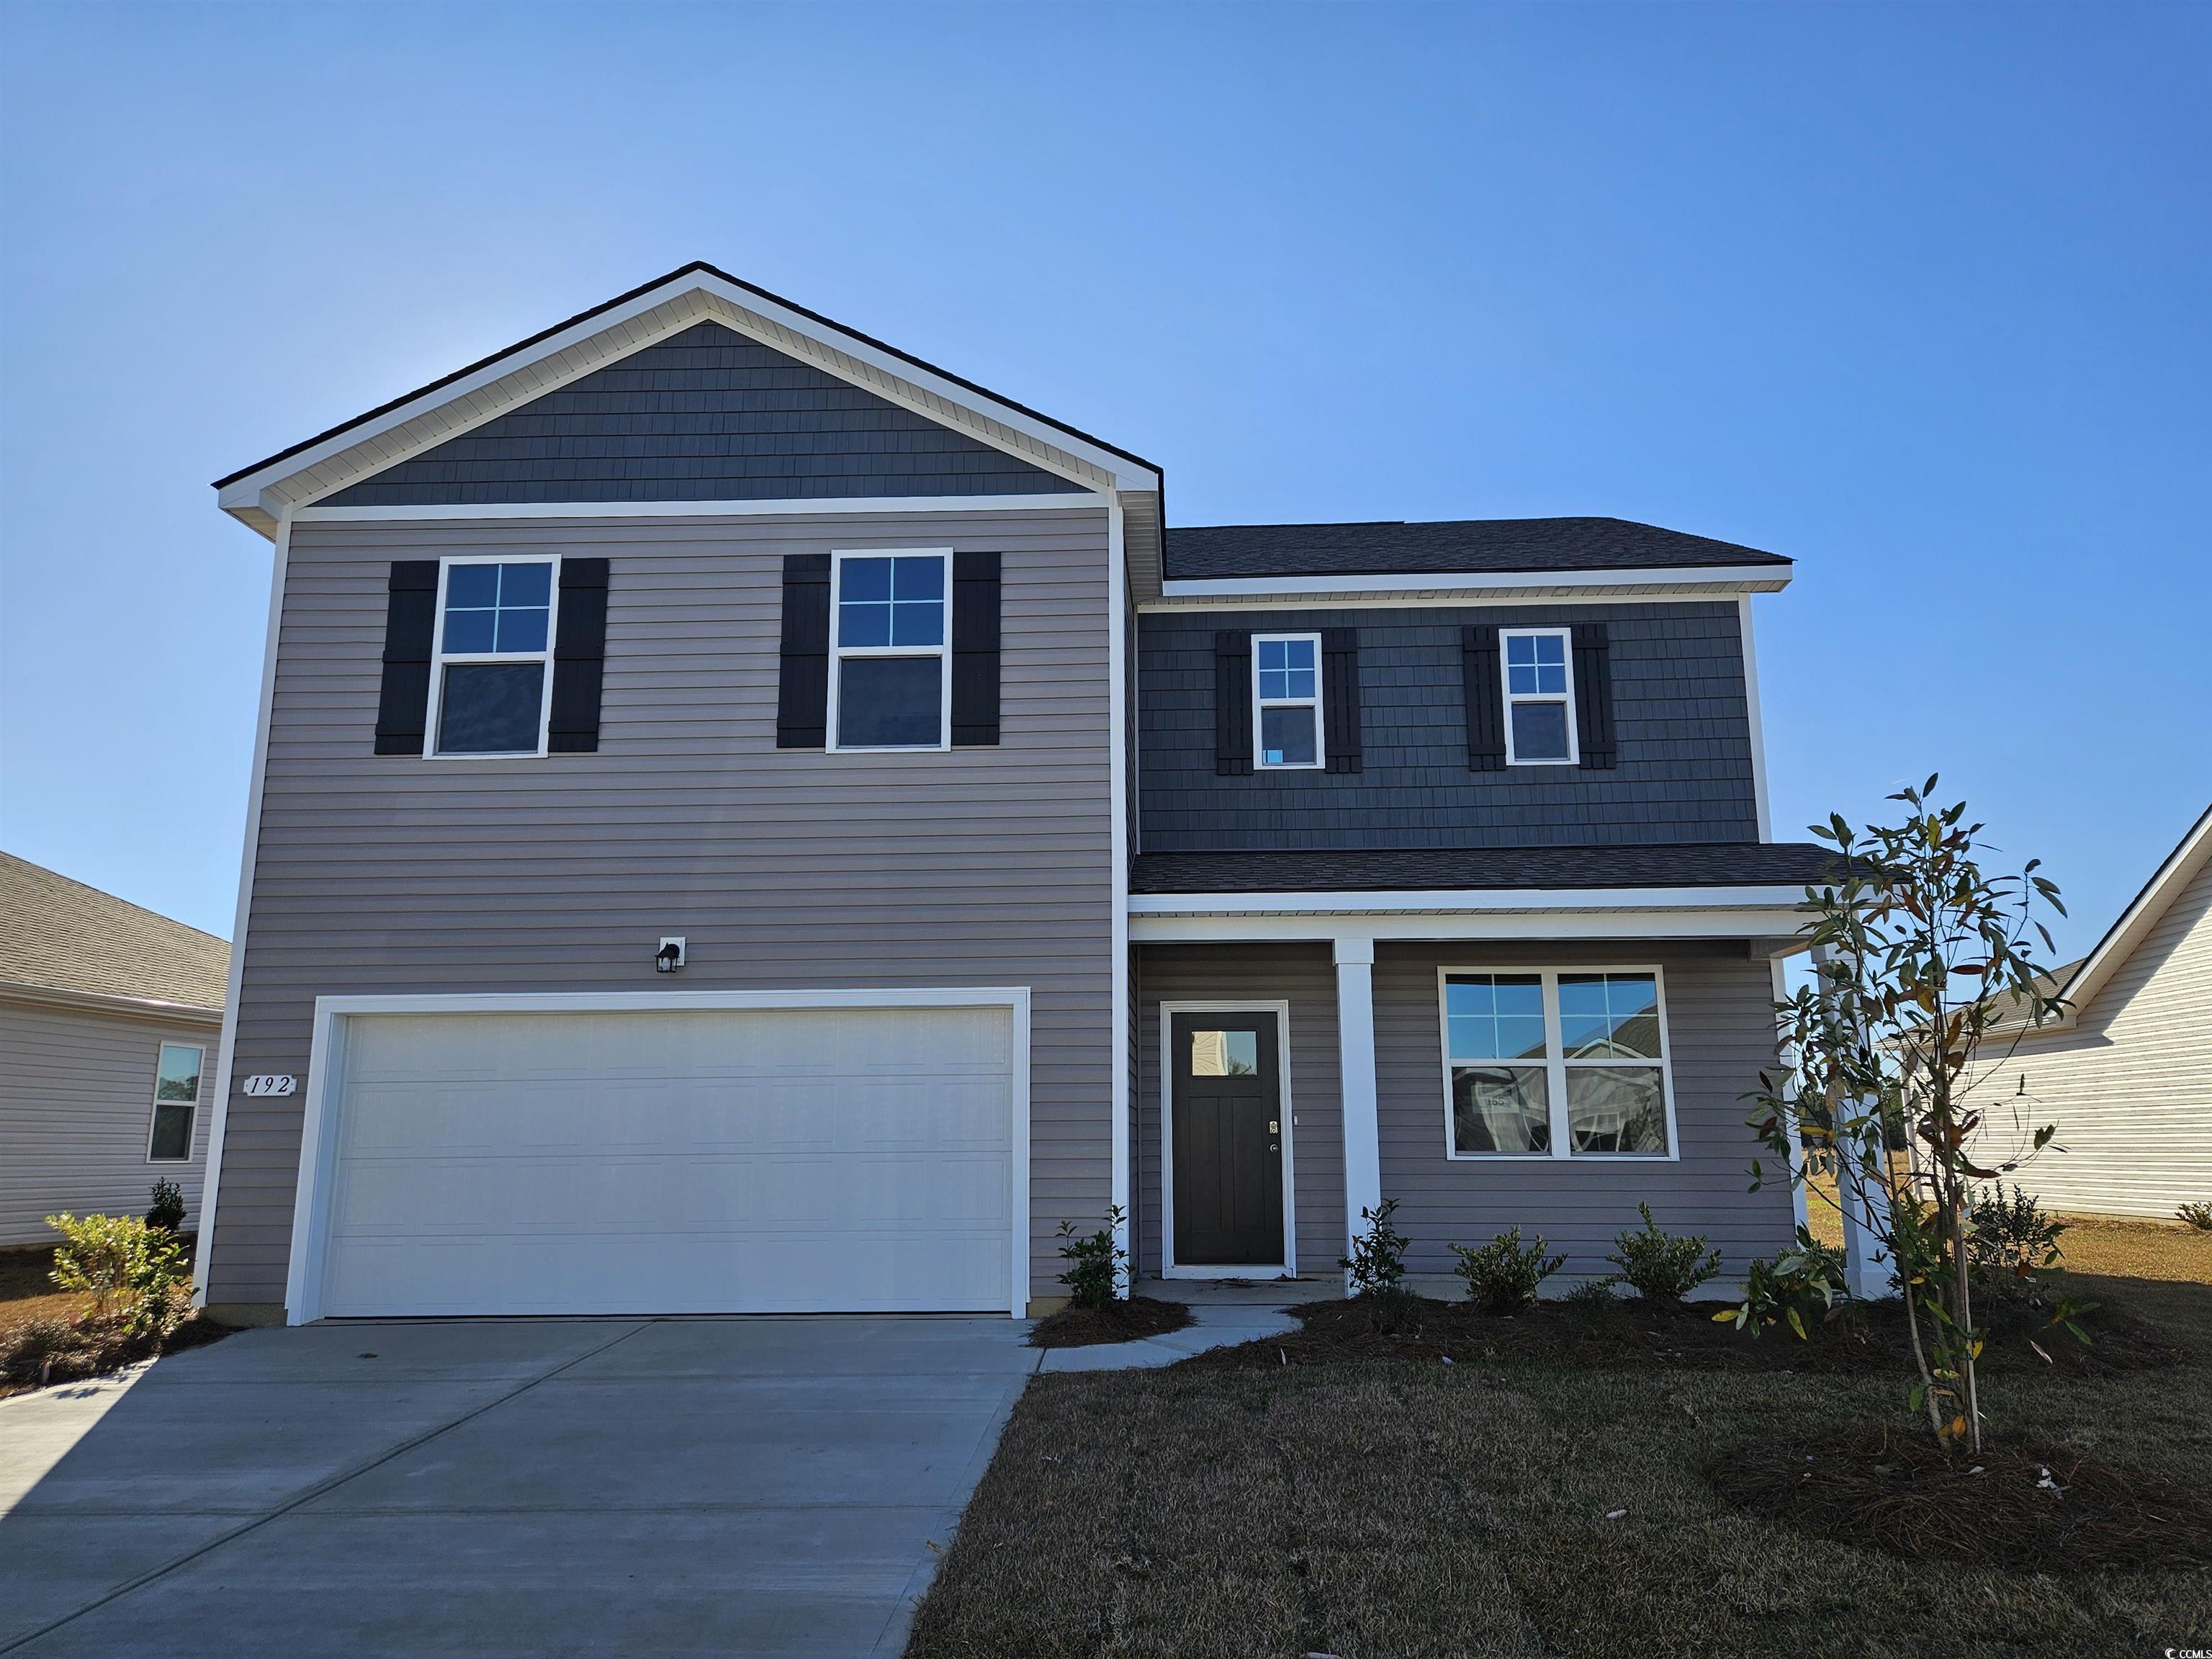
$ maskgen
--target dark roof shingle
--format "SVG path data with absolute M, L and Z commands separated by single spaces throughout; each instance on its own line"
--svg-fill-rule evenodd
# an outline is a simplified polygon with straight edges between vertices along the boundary
M 163 1002 L 220 1011 L 226 1000 L 231 946 L 223 940 L 16 857 L 0 852 L 0 981 L 57 991 Z
M 1165 532 L 1164 574 L 1171 580 L 1283 576 L 1619 570 L 1758 565 L 1788 568 L 1792 561 L 1770 552 L 1613 518 L 1549 518 L 1521 520 L 1176 527 Z
M 1811 843 L 1695 843 L 1629 846 L 1148 853 L 1133 860 L 1133 894 L 1530 889 L 1649 888 L 1686 886 L 1779 885 L 1800 887 L 1832 878 L 1837 859 L 1832 850 Z

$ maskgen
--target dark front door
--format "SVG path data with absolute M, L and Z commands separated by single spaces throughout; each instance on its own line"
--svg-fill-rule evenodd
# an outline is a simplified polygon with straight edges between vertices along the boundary
M 1284 1264 L 1281 1110 L 1276 1017 L 1273 1012 L 1176 1014 L 1171 1018 L 1174 1260 L 1180 1266 L 1272 1266 Z

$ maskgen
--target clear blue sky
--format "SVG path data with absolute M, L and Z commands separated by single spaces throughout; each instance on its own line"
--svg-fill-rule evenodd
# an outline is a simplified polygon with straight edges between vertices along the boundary
M 5 172 L 0 209 L 0 533 L 5 539 L 0 846 L 216 932 L 230 932 L 261 650 L 268 546 L 216 512 L 209 480 L 693 258 L 703 258 L 1161 462 L 1176 523 L 1611 514 L 1776 550 L 1800 561 L 1796 585 L 1758 606 L 1778 830 L 1941 770 L 2019 853 L 2042 854 L 2075 911 L 2061 946 L 2085 949 L 2211 797 L 2212 8 L 1266 8 L 51 7 L 0 7 Z

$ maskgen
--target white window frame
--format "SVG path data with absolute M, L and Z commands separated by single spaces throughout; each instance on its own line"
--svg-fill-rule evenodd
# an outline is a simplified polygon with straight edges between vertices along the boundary
M 546 757 L 554 674 L 554 647 L 558 625 L 561 555 L 515 551 L 487 555 L 451 556 L 441 559 L 424 738 L 424 759 L 463 762 Z M 446 653 L 444 641 L 448 574 L 455 566 L 518 564 L 541 563 L 550 566 L 546 647 L 540 652 Z M 439 747 L 445 672 L 449 664 L 525 664 L 535 661 L 544 664 L 537 745 L 532 749 L 502 751 L 442 752 Z
M 1644 1164 L 1680 1162 L 1680 1150 L 1671 1069 L 1672 1050 L 1663 969 L 1653 963 L 1580 964 L 1541 968 L 1525 963 L 1460 964 L 1438 968 L 1437 987 L 1442 1066 L 1444 1147 L 1448 1162 L 1529 1162 L 1616 1163 Z M 1541 1152 L 1462 1152 L 1455 1143 L 1448 985 L 1451 976 L 1486 975 L 1540 977 L 1545 1022 L 1550 1150 Z M 1574 1152 L 1570 1146 L 1566 1073 L 1570 1068 L 1649 1068 L 1653 1060 L 1571 1060 L 1565 1056 L 1559 1001 L 1559 981 L 1562 975 L 1648 975 L 1654 980 L 1661 1051 L 1656 1061 L 1662 1085 L 1667 1148 L 1663 1153 Z
M 149 1164 L 170 1165 L 191 1162 L 193 1141 L 198 1129 L 198 1111 L 205 1092 L 206 1045 L 202 1044 L 161 1040 L 157 1042 L 155 1066 L 147 1133 L 145 1162 Z M 200 1057 L 195 1071 L 195 1093 L 191 1102 L 165 1101 L 160 1097 L 162 1050 L 171 1048 L 192 1050 Z M 153 1145 L 161 1110 L 163 1106 L 183 1107 L 190 1113 L 184 1157 L 174 1158 L 155 1157 Z
M 837 550 L 832 555 L 825 749 L 831 753 L 904 754 L 941 753 L 950 751 L 953 610 L 952 549 L 910 547 Z M 944 617 L 939 645 L 934 647 L 905 646 L 845 647 L 841 639 L 842 578 L 847 559 L 933 557 L 943 564 Z M 842 662 L 848 659 L 933 657 L 940 659 L 939 740 L 933 744 L 846 745 L 838 741 Z
M 1322 637 L 1318 632 L 1254 634 L 1249 641 L 1251 668 L 1251 722 L 1255 770 L 1323 769 L 1328 757 L 1322 705 L 1323 665 Z M 1314 652 L 1314 696 L 1310 698 L 1263 698 L 1261 692 L 1260 646 L 1263 643 L 1310 641 Z M 1309 763 L 1271 763 L 1266 760 L 1262 729 L 1262 714 L 1267 708 L 1311 707 L 1314 720 L 1315 759 Z
M 1571 628 L 1564 627 L 1502 629 L 1499 634 L 1499 666 L 1507 764 L 1510 766 L 1562 765 L 1580 765 L 1578 721 L 1575 696 L 1575 665 Z M 1509 641 L 1516 638 L 1554 637 L 1562 642 L 1565 690 L 1560 693 L 1516 693 L 1512 690 Z M 1516 703 L 1556 703 L 1565 707 L 1567 742 L 1566 757 L 1521 759 L 1515 752 L 1513 710 Z

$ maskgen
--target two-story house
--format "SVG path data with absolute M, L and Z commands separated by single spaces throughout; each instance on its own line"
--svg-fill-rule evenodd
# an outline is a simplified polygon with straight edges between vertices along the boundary
M 1775 1057 L 1770 999 L 1818 848 L 1768 838 L 1749 599 L 1790 579 L 1775 555 L 1613 520 L 1165 528 L 1157 465 L 704 265 L 690 265 L 220 482 L 220 503 L 276 548 L 232 990 L 216 1088 L 199 1282 L 225 1316 L 1034 1309 L 1059 1295 L 1055 1230 L 1121 1206 L 1144 1275 L 1332 1278 L 1363 1209 L 1395 1197 L 1417 1273 L 1517 1223 L 1592 1269 L 1639 1201 L 1743 1260 L 1788 1238 L 1787 1189 L 1748 1193 L 1745 1094 Z

